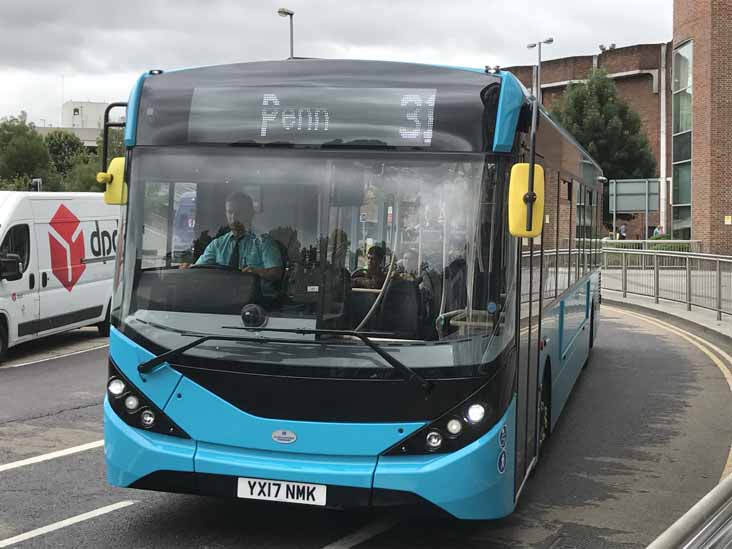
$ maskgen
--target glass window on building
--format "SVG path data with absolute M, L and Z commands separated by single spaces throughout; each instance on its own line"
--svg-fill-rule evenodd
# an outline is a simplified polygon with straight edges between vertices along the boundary
M 674 206 L 673 211 L 673 235 L 674 239 L 687 240 L 691 238 L 691 206 Z
M 672 228 L 673 238 L 680 239 L 691 239 L 692 157 L 692 109 L 693 42 L 689 41 L 676 48 L 673 55 L 673 75 L 672 86 L 673 98 L 672 107 L 673 125 L 672 149 L 673 177 L 672 197 L 673 203 L 673 221 Z
M 691 162 L 683 162 L 685 163 L 675 164 L 673 168 L 673 202 L 674 206 L 691 205 Z

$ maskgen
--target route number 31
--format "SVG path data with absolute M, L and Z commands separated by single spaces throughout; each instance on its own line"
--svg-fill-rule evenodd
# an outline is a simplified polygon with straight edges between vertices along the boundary
M 401 98 L 401 107 L 406 110 L 405 117 L 411 124 L 399 127 L 400 138 L 404 139 L 421 141 L 421 144 L 429 146 L 431 143 L 433 134 L 434 118 L 435 94 L 424 97 L 418 94 L 404 94 Z

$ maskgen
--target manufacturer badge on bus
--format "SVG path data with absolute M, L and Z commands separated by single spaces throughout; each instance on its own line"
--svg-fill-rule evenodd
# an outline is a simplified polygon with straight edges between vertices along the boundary
M 507 459 L 507 455 L 505 451 L 501 451 L 498 458 L 497 465 L 498 472 L 502 475 L 505 472 L 506 468 Z
M 276 442 L 283 444 L 289 444 L 295 442 L 297 438 L 296 434 L 294 432 L 287 430 L 277 430 L 272 433 L 272 439 Z

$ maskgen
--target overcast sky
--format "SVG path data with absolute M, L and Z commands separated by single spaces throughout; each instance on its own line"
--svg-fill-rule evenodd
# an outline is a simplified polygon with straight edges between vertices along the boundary
M 237 62 L 286 58 L 289 53 L 289 25 L 276 13 L 278 7 L 287 7 L 295 11 L 295 56 L 310 57 L 376 59 L 470 66 L 531 64 L 536 54 L 524 48 L 527 42 L 552 35 L 556 42 L 544 50 L 545 58 L 597 53 L 599 44 L 615 42 L 619 46 L 667 41 L 672 37 L 672 0 L 479 0 L 281 0 L 112 0 L 0 0 L 0 118 L 26 110 L 32 122 L 59 125 L 63 100 L 125 101 L 139 73 L 153 68 L 166 69 Z

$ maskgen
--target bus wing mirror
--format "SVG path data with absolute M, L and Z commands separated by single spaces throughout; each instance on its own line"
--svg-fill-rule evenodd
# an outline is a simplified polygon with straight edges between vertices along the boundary
M 534 238 L 539 236 L 542 230 L 544 217 L 544 171 L 542 166 L 535 164 L 534 171 L 533 194 L 529 194 L 529 181 L 530 165 L 526 163 L 519 163 L 512 166 L 509 185 L 508 224 L 511 235 L 522 238 Z M 528 229 L 529 203 L 533 202 L 530 229 Z
M 106 185 L 104 196 L 105 203 L 111 205 L 123 205 L 127 203 L 127 185 L 124 181 L 125 161 L 124 157 L 116 157 L 111 160 L 106 172 L 97 172 L 97 182 Z

